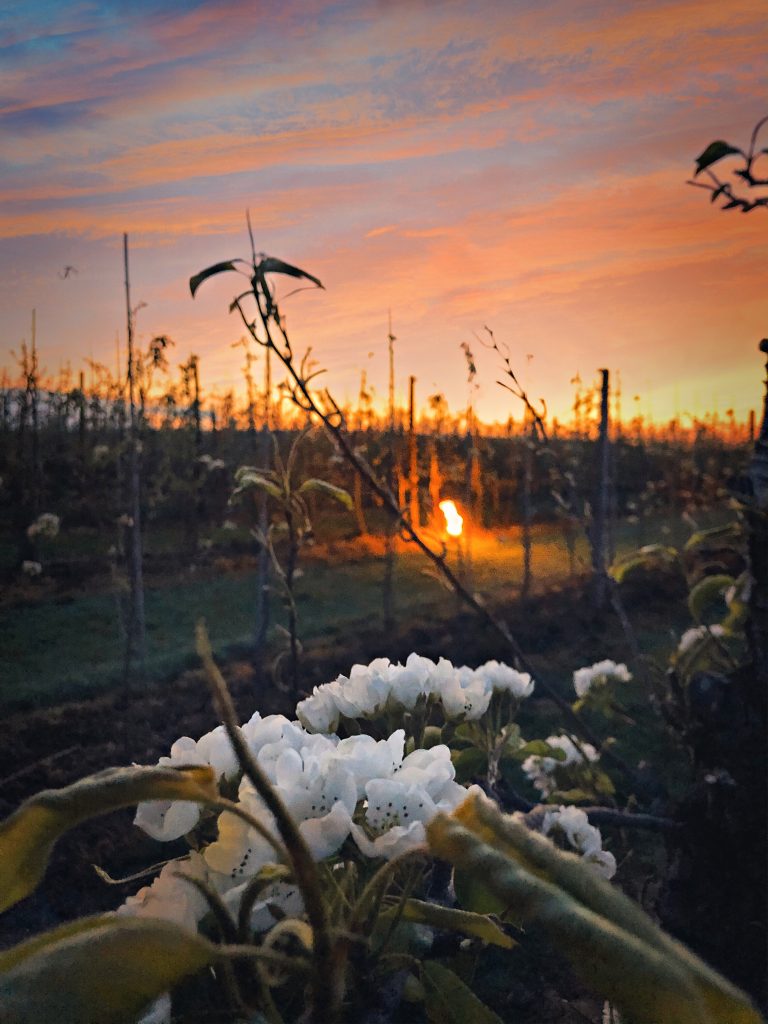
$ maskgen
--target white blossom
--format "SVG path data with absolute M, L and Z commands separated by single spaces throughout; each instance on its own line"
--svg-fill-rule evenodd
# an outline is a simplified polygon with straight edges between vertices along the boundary
M 253 932 L 265 932 L 275 924 L 276 917 L 269 908 L 274 907 L 288 917 L 300 917 L 304 912 L 304 906 L 300 891 L 295 883 L 275 882 L 265 887 L 261 894 L 261 898 L 253 905 L 250 916 L 250 926 Z M 236 917 L 239 913 L 240 903 L 248 882 L 244 882 L 224 894 L 223 899 L 224 904 Z
M 194 885 L 180 876 L 185 875 L 204 882 L 207 878 L 207 867 L 200 853 L 192 852 L 187 859 L 169 861 L 150 886 L 143 887 L 134 895 L 129 897 L 118 910 L 118 914 L 128 916 L 155 918 L 171 922 L 192 931 L 196 931 L 198 924 L 206 914 L 208 905 L 204 897 Z
M 455 773 L 448 748 L 442 744 L 427 750 L 417 750 L 408 755 L 392 778 L 373 779 L 365 786 L 365 828 L 353 822 L 351 833 L 361 852 L 368 857 L 390 859 L 425 842 L 425 826 L 437 812 L 450 812 L 467 797 L 467 790 L 455 782 Z
M 412 652 L 404 665 L 391 663 L 385 658 L 376 659 L 368 665 L 355 665 L 348 676 L 340 675 L 335 681 L 314 688 L 313 694 L 297 705 L 297 715 L 304 727 L 313 731 L 329 732 L 338 728 L 340 718 L 373 718 L 384 712 L 412 711 L 421 698 L 430 698 L 441 703 L 444 715 L 450 719 L 478 720 L 486 712 L 494 693 L 508 693 L 517 699 L 523 699 L 532 693 L 534 684 L 530 676 L 496 661 L 489 661 L 476 670 L 466 666 L 456 667 L 443 657 L 437 663 Z
M 581 854 L 584 860 L 606 879 L 610 879 L 615 874 L 616 864 L 614 856 L 610 852 L 602 850 L 602 837 L 598 828 L 590 824 L 584 811 L 574 806 L 561 806 L 545 813 L 542 825 L 542 834 L 547 835 L 554 831 L 564 836 L 573 850 Z
M 169 841 L 179 838 L 192 830 L 199 821 L 200 808 L 197 803 L 189 801 L 146 801 L 138 805 L 133 823 L 154 838 L 161 841 Z M 185 736 L 176 741 L 172 746 L 168 757 L 159 757 L 158 766 L 164 767 L 203 766 L 209 763 L 205 757 L 199 750 L 195 740 Z
M 524 699 L 531 695 L 535 685 L 529 673 L 522 673 L 511 667 L 492 659 L 476 669 L 476 674 L 486 680 L 488 686 L 494 692 L 507 692 L 517 699 Z
M 609 880 L 615 875 L 617 868 L 615 857 L 610 851 L 601 850 L 593 853 L 587 854 L 583 858 L 585 862 L 589 864 L 603 877 Z
M 42 571 L 42 566 L 40 562 L 29 560 L 24 560 L 22 563 L 21 569 L 23 573 L 31 578 L 41 575 Z
M 677 650 L 678 656 L 686 653 L 695 645 L 710 635 L 719 638 L 723 637 L 725 632 L 724 627 L 720 624 L 714 624 L 710 626 L 703 625 L 690 628 L 684 632 L 679 642 Z
M 429 680 L 436 668 L 436 664 L 429 659 L 413 653 L 408 656 L 405 666 L 397 665 L 392 667 L 391 676 L 391 697 L 395 703 L 410 711 L 414 708 L 419 698 L 430 694 Z
M 448 719 L 463 718 L 470 721 L 479 719 L 488 708 L 492 695 L 492 691 L 487 684 L 485 679 L 466 667 L 456 669 L 445 659 L 440 658 L 434 676 L 437 683 L 435 691 L 440 697 L 445 715 Z
M 587 762 L 595 762 L 600 758 L 596 749 L 590 743 L 581 743 L 577 746 L 571 737 L 564 735 L 548 737 L 545 742 L 551 747 L 563 751 L 565 758 L 561 760 L 545 755 L 531 755 L 523 761 L 522 769 L 534 786 L 545 796 L 549 796 L 556 788 L 555 779 L 555 772 L 559 766 L 564 767 Z
M 362 797 L 368 782 L 373 779 L 390 778 L 403 761 L 405 734 L 402 729 L 392 734 L 387 740 L 377 741 L 366 735 L 354 736 L 340 741 L 334 755 L 355 778 L 358 798 Z
M 158 761 L 158 766 L 177 767 L 199 765 L 213 768 L 217 781 L 224 779 L 230 781 L 237 778 L 240 770 L 236 755 L 223 726 L 219 726 L 196 741 L 189 737 L 182 737 L 172 745 L 169 757 L 161 757 Z M 176 839 L 193 829 L 199 820 L 201 808 L 197 803 L 186 801 L 148 801 L 138 805 L 134 823 L 154 838 L 163 841 Z
M 580 668 L 574 671 L 573 676 L 574 689 L 578 697 L 583 698 L 594 684 L 603 684 L 614 681 L 626 683 L 633 679 L 625 663 L 619 664 L 607 659 L 586 667 Z
M 336 756 L 337 748 L 329 741 L 320 752 L 312 742 L 298 751 L 286 742 L 272 764 L 274 785 L 285 806 L 298 825 L 316 859 L 321 860 L 337 852 L 349 833 L 352 815 L 358 800 L 356 779 L 343 757 Z M 219 817 L 219 838 L 205 849 L 204 857 L 211 870 L 235 882 L 252 876 L 268 863 L 273 863 L 276 856 L 273 845 L 241 819 L 226 813 Z M 277 835 L 275 821 L 248 779 L 241 780 L 238 802 L 265 826 L 273 835 Z M 267 744 L 260 752 L 271 754 Z
M 297 716 L 304 727 L 310 731 L 322 733 L 333 732 L 338 726 L 341 713 L 329 686 L 325 685 L 318 687 L 314 687 L 312 695 L 298 703 L 296 710 Z
M 329 687 L 339 711 L 346 717 L 351 718 L 374 716 L 385 708 L 392 690 L 389 659 L 381 658 L 373 661 L 369 666 L 354 665 L 348 678 L 342 675 Z
M 60 527 L 60 517 L 52 513 L 42 513 L 27 529 L 27 534 L 30 539 L 39 536 L 49 538 L 53 538 L 58 535 Z

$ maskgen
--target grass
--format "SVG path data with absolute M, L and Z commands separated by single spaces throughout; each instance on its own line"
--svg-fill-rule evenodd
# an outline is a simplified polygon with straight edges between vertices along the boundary
M 106 591 L 50 597 L 0 610 L 0 706 L 47 705 L 65 698 L 92 694 L 119 684 L 124 670 L 115 596 Z M 197 662 L 193 650 L 193 627 L 198 618 L 205 617 L 216 652 L 224 656 L 246 649 L 253 631 L 255 571 L 245 570 L 216 573 L 210 570 L 152 581 L 146 588 L 147 673 L 156 683 Z M 306 643 L 317 640 L 342 645 L 349 634 L 382 622 L 382 560 L 370 554 L 343 561 L 331 549 L 304 562 L 304 574 L 297 586 L 301 637 Z M 395 587 L 397 619 L 403 624 L 416 617 L 427 622 L 447 619 L 457 611 L 457 598 L 426 573 L 428 563 L 412 550 L 398 554 Z M 485 532 L 473 541 L 473 587 L 494 599 L 513 600 L 522 576 L 522 553 L 518 532 Z M 536 589 L 541 590 L 566 582 L 569 570 L 568 555 L 559 529 L 540 525 L 534 535 L 533 576 Z M 617 552 L 629 551 L 640 541 L 636 525 L 622 524 L 617 535 Z M 685 524 L 669 520 L 665 542 L 682 544 L 689 531 Z M 271 623 L 285 622 L 280 599 L 272 596 Z M 586 569 L 588 558 L 585 542 L 580 539 L 577 550 L 579 568 Z M 669 645 L 669 635 L 643 637 L 650 647 Z M 642 525 L 648 539 L 659 535 L 662 521 Z M 452 564 L 457 565 L 456 548 L 448 553 Z M 273 650 L 283 642 L 273 631 Z

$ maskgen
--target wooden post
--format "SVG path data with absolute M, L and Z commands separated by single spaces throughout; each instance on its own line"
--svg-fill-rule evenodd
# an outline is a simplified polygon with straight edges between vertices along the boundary
M 127 639 L 125 673 L 127 679 L 130 673 L 131 661 L 134 654 L 138 658 L 140 677 L 144 679 L 146 668 L 146 634 L 143 577 L 143 558 L 141 529 L 140 456 L 139 424 L 136 410 L 135 391 L 135 360 L 133 330 L 133 314 L 130 297 L 129 258 L 128 235 L 124 232 L 123 240 L 127 329 L 130 431 L 129 452 L 129 492 L 131 525 L 130 530 L 130 575 L 131 611 Z
M 192 354 L 189 361 L 189 371 L 191 378 L 191 388 L 193 428 L 194 432 L 194 452 L 192 482 L 192 498 L 189 509 L 190 520 L 189 545 L 190 556 L 194 557 L 198 550 L 201 512 L 201 486 L 202 468 L 200 460 L 203 453 L 202 417 L 199 375 L 199 364 L 198 357 Z
M 533 446 L 532 440 L 534 427 L 527 409 L 524 430 L 522 437 L 523 449 L 522 480 L 522 534 L 523 556 L 523 576 L 521 590 L 521 598 L 524 602 L 529 599 L 532 579 L 532 543 L 531 530 L 532 508 Z
M 41 512 L 42 473 L 40 459 L 39 418 L 38 359 L 36 344 L 36 309 L 32 309 L 30 370 L 28 380 L 31 418 L 32 464 L 32 514 L 35 519 Z
M 765 393 L 761 429 L 755 442 L 753 456 L 747 472 L 747 477 L 750 493 L 745 503 L 748 534 L 749 567 L 751 578 L 747 632 L 754 668 L 754 698 L 760 701 L 761 713 L 765 715 L 765 694 L 768 683 L 768 337 L 760 342 L 759 349 L 766 359 Z
M 598 480 L 590 536 L 592 551 L 593 583 L 593 599 L 595 609 L 599 611 L 604 607 L 607 594 L 606 561 L 607 529 L 609 506 L 610 467 L 609 408 L 609 369 L 601 369 L 601 391 L 600 420 L 598 442 Z
M 385 543 L 385 571 L 383 585 L 383 606 L 384 630 L 389 633 L 394 627 L 394 585 L 395 551 L 394 523 L 388 515 L 386 526 Z M 389 317 L 388 341 L 389 361 L 389 415 L 387 445 L 388 450 L 387 463 L 387 485 L 392 491 L 395 481 L 395 407 L 394 384 L 394 351 L 393 344 L 396 339 L 392 332 L 391 311 Z
M 433 529 L 438 528 L 440 514 L 439 509 L 439 505 L 441 498 L 442 477 L 440 469 L 438 452 L 437 447 L 437 438 L 433 437 L 430 447 L 429 482 L 428 482 L 431 510 L 431 520 Z
M 256 611 L 254 625 L 253 663 L 258 689 L 262 688 L 264 681 L 264 661 L 270 612 L 269 597 L 270 556 L 266 546 L 262 544 L 258 554 L 256 588 Z M 265 352 L 263 420 L 260 434 L 259 457 L 259 465 L 266 470 L 271 466 L 272 446 L 270 403 L 271 393 L 271 379 L 270 350 L 267 346 Z M 265 493 L 260 493 L 258 509 L 258 528 L 265 537 L 268 527 L 268 518 L 267 497 Z
M 415 377 L 410 375 L 409 386 L 409 507 L 411 525 L 418 529 L 420 525 L 418 456 L 417 441 L 415 430 Z

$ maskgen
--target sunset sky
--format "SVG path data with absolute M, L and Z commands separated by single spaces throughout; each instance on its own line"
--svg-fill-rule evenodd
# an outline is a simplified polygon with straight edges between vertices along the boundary
M 52 373 L 68 360 L 76 371 L 88 356 L 114 366 L 116 333 L 125 338 L 121 232 L 130 235 L 132 285 L 140 343 L 159 333 L 175 339 L 174 364 L 199 353 L 204 388 L 241 388 L 240 323 L 226 311 L 238 279 L 208 281 L 193 302 L 187 279 L 208 264 L 249 253 L 244 211 L 250 207 L 257 248 L 303 267 L 322 279 L 327 291 L 302 291 L 283 303 L 295 348 L 311 346 L 339 400 L 356 396 L 362 369 L 385 399 L 387 315 L 392 310 L 399 393 L 414 373 L 420 398 L 441 390 L 455 410 L 467 401 L 462 341 L 477 351 L 480 414 L 488 421 L 521 411 L 497 384 L 497 359 L 474 341 L 487 323 L 510 348 L 513 363 L 533 394 L 545 396 L 554 415 L 567 416 L 575 373 L 589 382 L 603 365 L 621 373 L 626 414 L 639 410 L 656 418 L 734 407 L 741 418 L 761 401 L 759 340 L 768 334 L 768 209 L 721 212 L 685 182 L 705 145 L 718 137 L 746 147 L 753 125 L 768 112 L 766 0 L 637 0 L 334 1 L 81 2 L 0 2 L 0 363 L 11 366 L 11 351 L 28 337 L 34 307 L 41 363 Z

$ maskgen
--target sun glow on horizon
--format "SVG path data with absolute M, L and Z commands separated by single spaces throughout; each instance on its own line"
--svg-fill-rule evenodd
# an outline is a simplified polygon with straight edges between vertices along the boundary
M 439 503 L 440 510 L 442 511 L 446 521 L 446 531 L 449 536 L 456 537 L 462 536 L 464 519 L 459 513 L 453 500 L 447 499 Z

